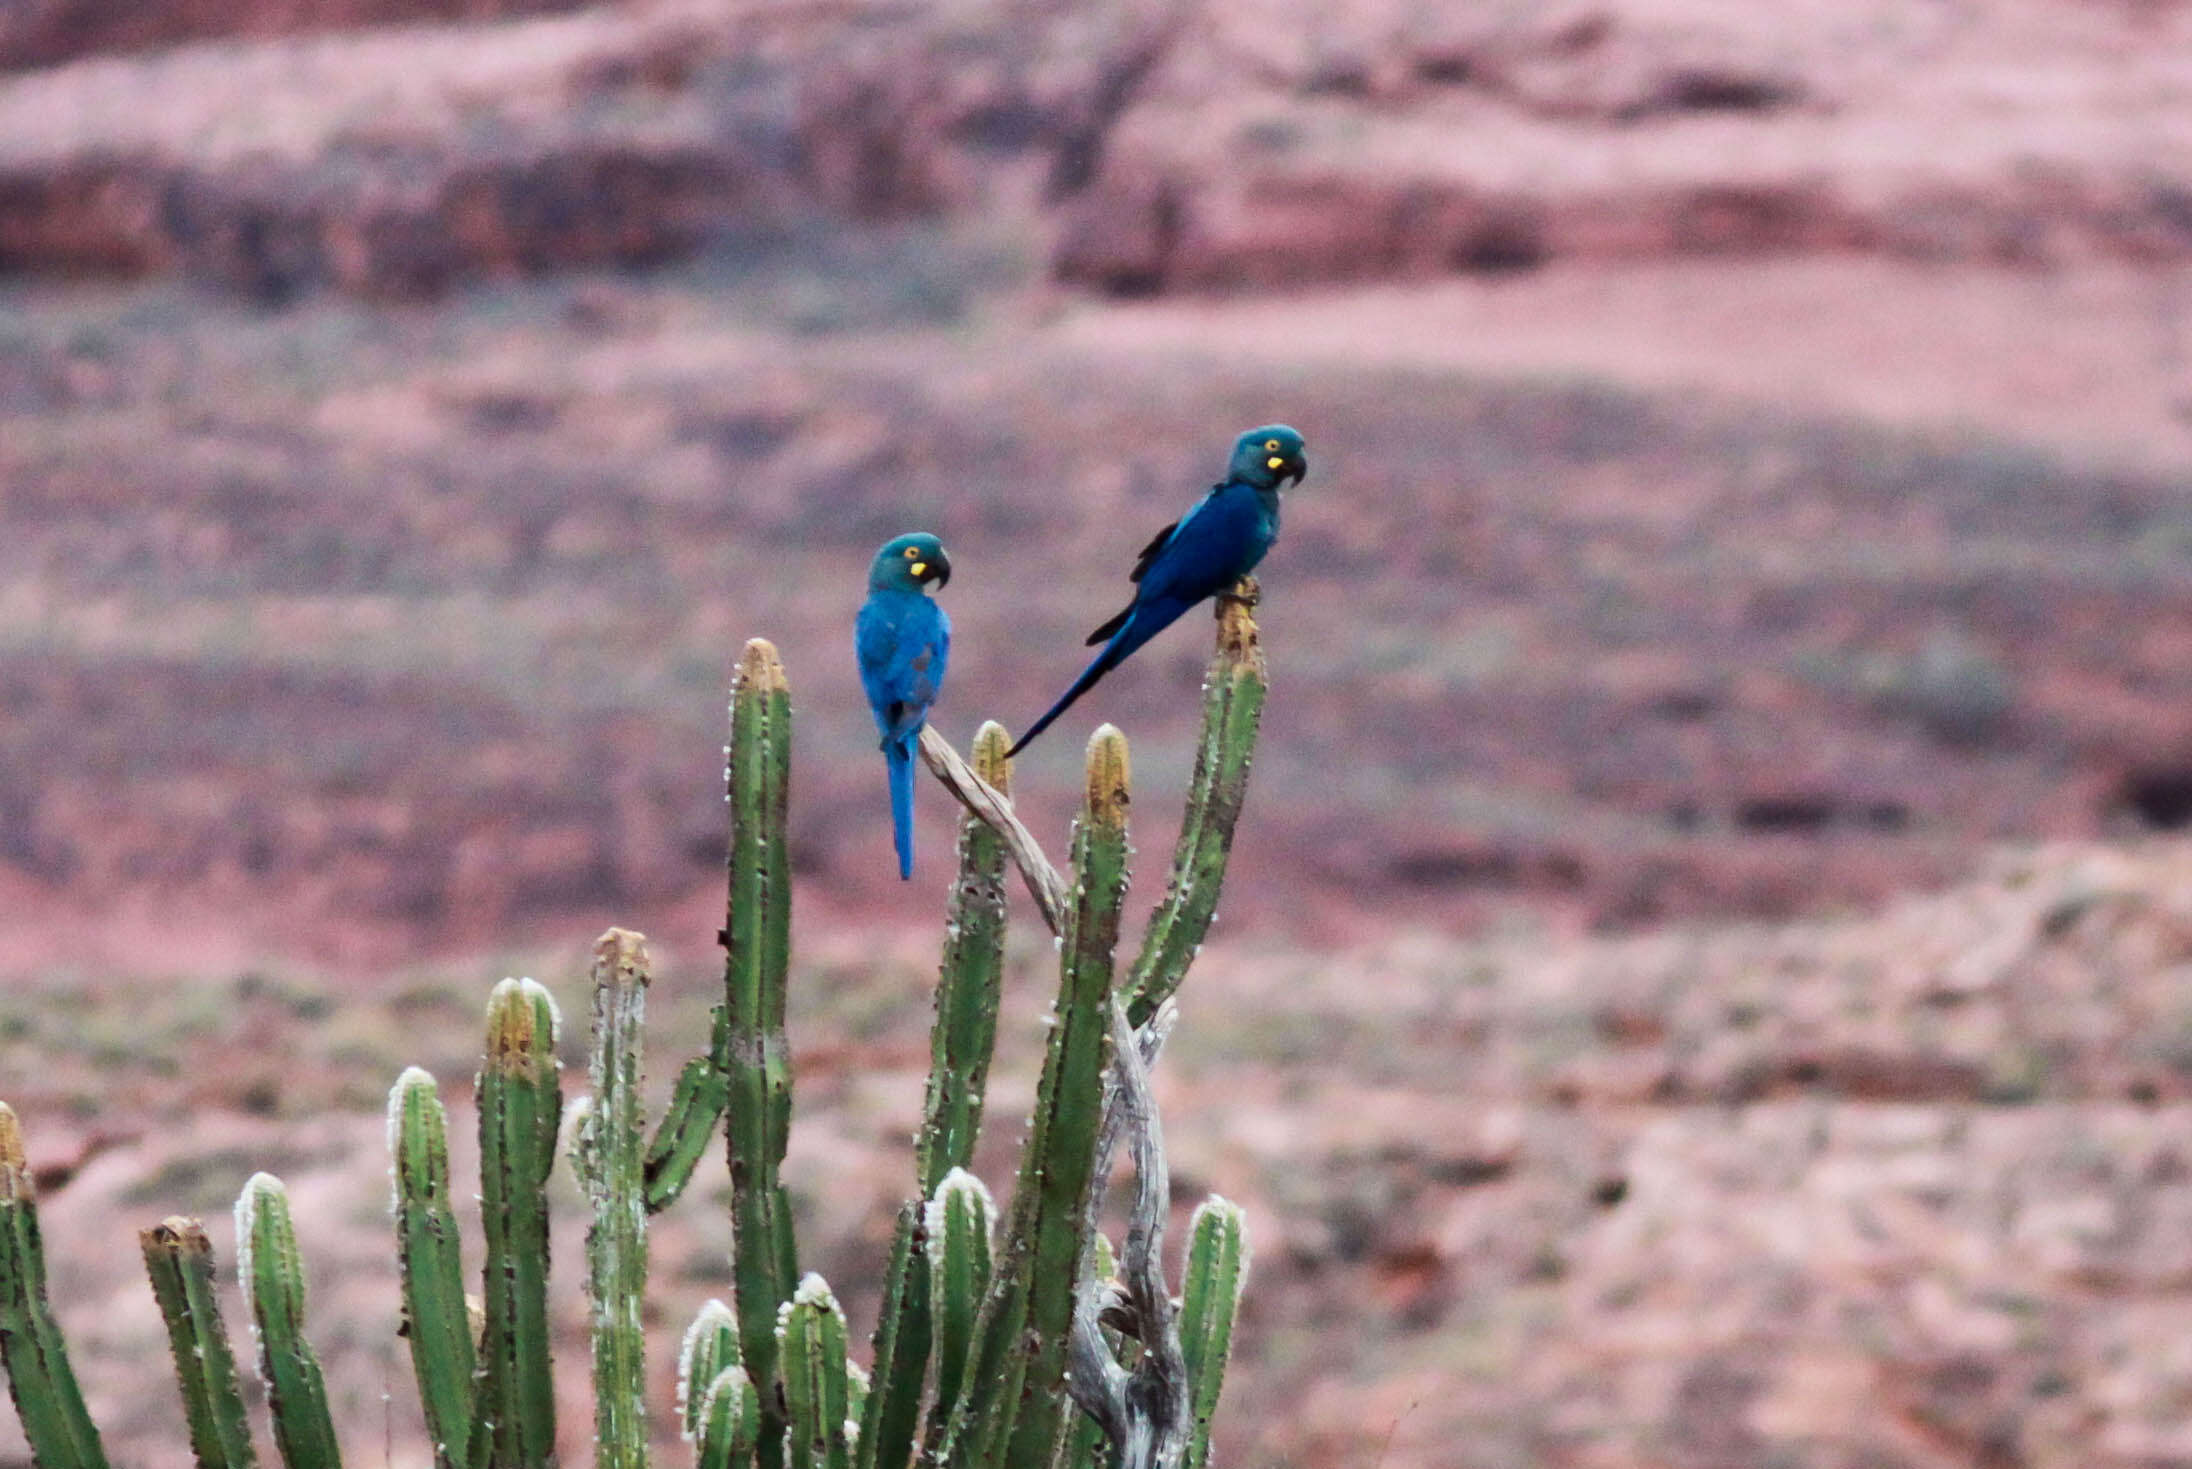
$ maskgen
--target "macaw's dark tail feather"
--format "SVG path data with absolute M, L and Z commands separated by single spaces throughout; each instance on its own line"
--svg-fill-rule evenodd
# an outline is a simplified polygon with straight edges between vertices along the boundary
M 887 740 L 884 747 L 888 768 L 894 841 L 902 880 L 911 880 L 913 859 L 912 836 L 913 760 L 913 742 L 908 738 Z
M 1131 602 L 1127 607 L 1090 633 L 1084 642 L 1086 646 L 1095 646 L 1105 642 L 1117 634 L 1136 610 Z
M 1008 758 L 1018 754 L 1125 657 L 1125 653 L 1119 650 L 1124 639 L 1116 639 L 1094 658 L 1059 700 L 1028 729 L 1007 752 Z

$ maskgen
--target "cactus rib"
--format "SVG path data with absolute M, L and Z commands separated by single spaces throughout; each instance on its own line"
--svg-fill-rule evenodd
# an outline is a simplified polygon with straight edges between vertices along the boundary
M 860 1431 L 855 1450 L 856 1469 L 896 1469 L 910 1459 L 931 1346 L 931 1300 L 921 1204 L 912 1201 L 902 1206 L 895 1221 L 878 1322 L 872 1341 L 873 1380 L 859 1414 Z

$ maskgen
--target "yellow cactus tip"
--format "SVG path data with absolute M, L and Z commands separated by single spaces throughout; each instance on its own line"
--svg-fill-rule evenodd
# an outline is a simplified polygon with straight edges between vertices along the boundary
M 1217 598 L 1217 645 L 1220 656 L 1228 662 L 1237 665 L 1250 663 L 1257 658 L 1259 651 L 1259 635 L 1253 612 L 1259 595 L 1253 578 L 1243 578 L 1232 593 Z
M 1114 726 L 1107 723 L 1099 727 L 1090 738 L 1086 758 L 1088 808 L 1092 818 L 1114 825 L 1123 824 L 1129 799 L 1130 764 L 1126 737 Z
M 20 1122 L 15 1112 L 5 1102 L 0 1102 L 0 1167 L 18 1170 L 28 1169 L 27 1150 Z
M 194 1218 L 179 1215 L 169 1217 L 140 1233 L 140 1240 L 146 1249 L 156 1249 L 173 1254 L 210 1253 L 210 1241 L 201 1222 Z
M 552 1060 L 557 1026 L 552 1002 L 542 988 L 528 979 L 504 979 L 492 991 L 488 1008 L 487 1054 L 490 1064 L 504 1075 L 530 1071 Z
M 593 950 L 596 967 L 605 966 L 639 984 L 649 983 L 649 961 L 644 934 L 618 927 L 611 927 L 598 940 Z
M 737 691 L 751 691 L 764 694 L 788 691 L 788 683 L 781 658 L 774 644 L 764 638 L 752 638 L 745 645 L 738 664 L 735 687 Z
M 1010 732 L 1000 723 L 992 719 L 985 722 L 976 733 L 973 748 L 973 766 L 978 777 L 1003 794 L 1009 794 L 1010 762 L 1007 757 L 1011 744 Z

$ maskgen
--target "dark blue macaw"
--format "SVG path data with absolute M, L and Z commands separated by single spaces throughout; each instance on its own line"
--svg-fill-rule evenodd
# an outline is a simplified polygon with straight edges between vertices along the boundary
M 867 597 L 856 622 L 856 651 L 863 689 L 875 717 L 887 763 L 894 839 L 902 879 L 912 874 L 911 816 L 914 750 L 927 713 L 940 694 L 949 659 L 950 620 L 926 589 L 946 585 L 952 568 L 938 537 L 923 533 L 898 536 L 880 548 L 870 566 Z
M 1160 532 L 1141 552 L 1130 578 L 1138 587 L 1129 605 L 1089 635 L 1087 644 L 1104 646 L 1065 693 L 1015 744 L 1010 754 L 1024 748 L 1107 673 L 1195 605 L 1227 589 L 1257 565 L 1275 541 L 1279 532 L 1281 487 L 1302 480 L 1307 470 L 1303 438 L 1286 425 L 1267 425 L 1238 436 L 1226 476 L 1186 515 Z

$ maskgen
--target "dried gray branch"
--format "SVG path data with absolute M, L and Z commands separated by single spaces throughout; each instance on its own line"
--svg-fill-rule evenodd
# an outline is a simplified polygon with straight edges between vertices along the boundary
M 1162 1130 L 1148 1076 L 1178 1016 L 1169 1000 L 1138 1033 L 1127 1022 L 1123 1005 L 1115 995 L 1112 1002 L 1113 1064 L 1107 1078 L 1090 1222 L 1100 1208 L 1110 1157 L 1121 1135 L 1126 1138 L 1135 1167 L 1136 1188 L 1121 1258 L 1121 1290 L 1095 1279 L 1092 1254 L 1084 1259 L 1074 1320 L 1067 1388 L 1077 1404 L 1095 1418 L 1120 1451 L 1120 1469 L 1178 1469 L 1186 1448 L 1189 1405 L 1184 1359 L 1162 1263 L 1163 1233 L 1171 1202 Z M 1102 1332 L 1104 1317 L 1122 1305 L 1133 1317 L 1130 1333 L 1144 1344 L 1135 1370 L 1129 1374 L 1112 1358 Z
M 1048 928 L 1055 934 L 1061 933 L 1067 902 L 1067 889 L 1059 874 L 1042 851 L 1038 842 L 1016 815 L 1009 799 L 983 781 L 933 725 L 923 726 L 919 749 L 928 768 L 965 808 L 989 826 L 1004 840 Z

